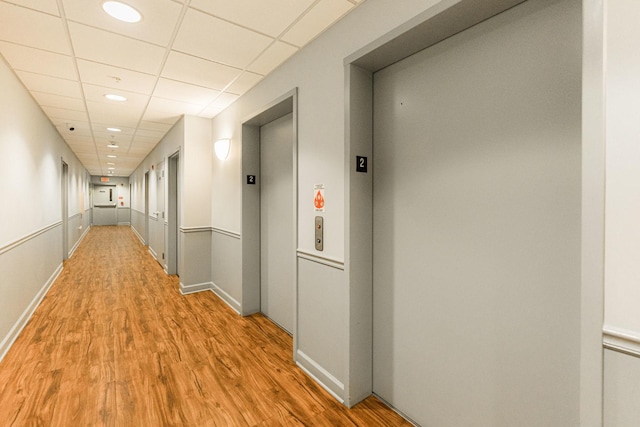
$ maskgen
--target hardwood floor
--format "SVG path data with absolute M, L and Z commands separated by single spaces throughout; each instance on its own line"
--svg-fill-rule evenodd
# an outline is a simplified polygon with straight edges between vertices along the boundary
M 0 426 L 274 426 L 293 425 L 316 426 L 397 426 L 410 424 L 373 397 L 349 410 L 338 403 L 325 391 L 302 372 L 292 361 L 292 339 L 262 315 L 241 318 L 211 292 L 181 296 L 177 277 L 167 277 L 128 227 L 94 227 L 88 234 L 24 329 L 0 365 Z

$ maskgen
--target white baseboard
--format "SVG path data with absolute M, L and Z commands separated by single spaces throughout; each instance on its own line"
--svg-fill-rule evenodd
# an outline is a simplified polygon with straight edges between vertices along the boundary
M 88 232 L 90 230 L 91 226 L 87 226 L 84 231 L 80 237 L 74 245 L 68 255 L 69 258 L 71 258 L 82 241 Z
M 213 282 L 211 285 L 211 290 L 228 305 L 235 311 L 241 316 L 241 304 L 218 286 Z
M 186 285 L 180 282 L 180 291 L 182 295 L 186 295 L 201 292 L 207 291 L 211 291 L 230 307 L 237 313 L 241 315 L 241 304 L 227 293 L 219 287 L 215 283 L 211 282 L 188 285 Z
M 201 283 L 197 284 L 185 285 L 180 281 L 180 291 L 182 295 L 186 295 L 200 292 L 212 290 L 213 283 L 211 282 Z
M 146 244 L 142 236 L 137 230 L 134 226 L 131 226 L 131 229 L 141 242 L 144 246 Z
M 316 362 L 303 352 L 301 350 L 297 350 L 296 355 L 296 364 L 335 398 L 342 404 L 344 403 L 344 397 L 345 388 L 343 383 L 341 382 Z
M 6 337 L 0 343 L 0 362 L 3 359 L 33 314 L 49 290 L 51 286 L 59 276 L 63 269 L 63 265 L 60 264 L 24 311 L 11 329 Z

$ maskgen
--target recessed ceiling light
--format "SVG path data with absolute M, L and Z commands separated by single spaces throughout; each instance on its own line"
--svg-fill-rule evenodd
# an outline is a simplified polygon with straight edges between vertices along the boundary
M 119 148 L 119 146 L 113 143 L 110 144 L 106 147 L 111 148 Z
M 117 156 L 115 155 L 107 155 L 108 158 L 117 158 Z
M 112 127 L 108 127 L 107 130 L 113 132 L 121 132 L 121 129 Z
M 127 100 L 127 98 L 123 96 L 114 94 L 105 94 L 104 96 L 108 99 L 114 101 L 122 102 Z
M 139 22 L 142 18 L 141 14 L 133 7 L 121 2 L 117 1 L 107 1 L 103 3 L 103 10 L 108 14 L 114 18 L 124 22 L 131 23 L 135 23 Z
M 115 168 L 113 167 L 108 167 L 108 170 L 115 170 Z
M 114 166 L 115 164 L 116 163 L 108 162 L 107 165 Z

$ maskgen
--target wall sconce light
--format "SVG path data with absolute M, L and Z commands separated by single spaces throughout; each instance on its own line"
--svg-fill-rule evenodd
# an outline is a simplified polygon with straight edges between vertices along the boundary
M 217 141 L 216 140 L 214 147 L 216 155 L 220 160 L 224 160 L 228 157 L 230 149 L 230 145 L 231 141 L 230 139 L 221 139 Z

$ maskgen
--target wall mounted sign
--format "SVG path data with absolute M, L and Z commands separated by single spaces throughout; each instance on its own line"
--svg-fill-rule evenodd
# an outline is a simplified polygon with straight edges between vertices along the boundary
M 356 156 L 356 172 L 368 173 L 367 172 L 367 157 L 363 156 Z
M 256 183 L 256 176 L 254 175 L 247 175 L 247 182 L 245 182 L 249 185 L 255 185 Z
M 324 184 L 315 184 L 314 187 L 314 206 L 315 212 L 325 212 L 325 189 Z
M 109 177 L 101 177 L 101 182 L 109 182 Z

